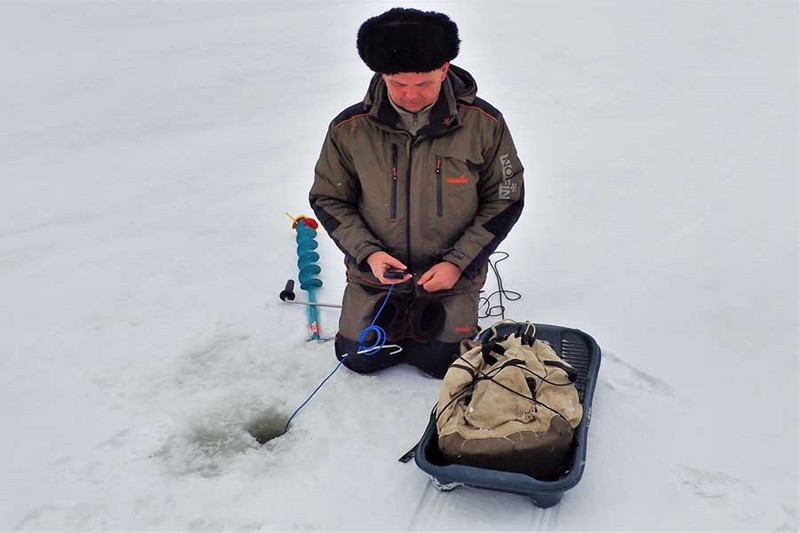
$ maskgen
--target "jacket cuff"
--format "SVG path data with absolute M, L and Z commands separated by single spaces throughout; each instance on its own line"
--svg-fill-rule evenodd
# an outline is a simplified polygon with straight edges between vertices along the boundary
M 456 249 L 450 249 L 442 258 L 442 260 L 453 264 L 457 266 L 463 273 L 471 263 L 471 258 L 467 257 L 464 253 Z
M 364 245 L 357 249 L 357 253 L 354 257 L 358 266 L 364 266 L 369 256 L 376 252 L 380 251 L 384 251 L 383 248 L 375 244 L 369 243 L 364 243 Z

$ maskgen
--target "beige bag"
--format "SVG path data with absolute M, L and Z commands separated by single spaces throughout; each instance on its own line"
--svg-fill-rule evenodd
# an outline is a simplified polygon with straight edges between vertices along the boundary
M 439 448 L 451 462 L 491 469 L 525 473 L 544 481 L 556 480 L 566 471 L 573 445 L 573 432 L 580 422 L 583 411 L 574 382 L 576 375 L 573 369 L 557 355 L 551 346 L 535 338 L 535 327 L 529 323 L 521 324 L 520 331 L 504 339 L 496 337 L 496 324 L 492 327 L 493 335 L 483 344 L 470 340 L 462 341 L 461 355 L 450 367 L 445 376 L 436 412 Z

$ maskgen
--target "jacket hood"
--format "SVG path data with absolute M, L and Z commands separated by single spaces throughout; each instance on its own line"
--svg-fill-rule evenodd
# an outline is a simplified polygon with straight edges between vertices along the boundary
M 432 108 L 431 117 L 431 125 L 420 130 L 420 134 L 437 135 L 447 129 L 459 125 L 457 109 L 457 101 L 472 105 L 477 92 L 477 83 L 471 74 L 462 68 L 451 64 L 438 99 Z M 386 85 L 381 74 L 376 73 L 372 78 L 363 102 L 369 110 L 369 114 L 379 122 L 392 128 L 398 128 L 400 123 L 400 117 L 389 102 Z

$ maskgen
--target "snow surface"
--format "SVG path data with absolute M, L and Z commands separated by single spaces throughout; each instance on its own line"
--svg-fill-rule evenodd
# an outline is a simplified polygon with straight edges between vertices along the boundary
M 286 279 L 296 276 L 293 233 L 285 213 L 308 213 L 307 192 L 327 124 L 340 110 L 362 98 L 370 75 L 355 53 L 355 35 L 360 22 L 395 5 L 386 1 L 284 2 L 5 2 L 0 5 L 0 295 L 0 413 L 0 530 L 536 530 L 798 530 L 798 8 L 795 2 L 418 2 L 412 6 L 448 12 L 460 26 L 463 45 L 457 64 L 475 74 L 481 95 L 504 112 L 527 170 L 527 210 L 502 248 L 512 255 L 501 266 L 506 285 L 525 296 L 509 306 L 509 317 L 580 328 L 594 336 L 604 350 L 583 480 L 554 509 L 538 510 L 526 497 L 467 488 L 438 494 L 422 470 L 396 460 L 421 436 L 440 384 L 405 366 L 366 377 L 341 368 L 297 418 L 288 434 L 259 448 L 244 428 L 269 413 L 288 415 L 335 366 L 331 343 L 307 343 L 303 307 L 283 304 L 276 298 Z M 326 235 L 320 235 L 324 286 L 318 300 L 338 303 L 344 284 L 341 255 Z M 323 334 L 335 333 L 337 310 L 321 310 Z

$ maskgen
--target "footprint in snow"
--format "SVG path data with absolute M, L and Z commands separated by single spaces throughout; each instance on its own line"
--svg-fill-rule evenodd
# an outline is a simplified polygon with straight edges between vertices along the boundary
M 730 517 L 739 522 L 761 526 L 765 519 L 783 521 L 782 525 L 770 529 L 785 529 L 796 530 L 797 519 L 791 508 L 785 504 L 781 505 L 772 498 L 768 497 L 751 484 L 739 478 L 721 471 L 707 470 L 683 465 L 680 469 L 681 482 L 684 488 L 701 499 L 704 503 L 727 513 Z
M 600 382 L 612 389 L 628 394 L 648 393 L 648 395 L 673 396 L 673 390 L 666 382 L 626 362 L 621 358 L 609 352 L 603 352 L 603 367 L 600 373 Z

